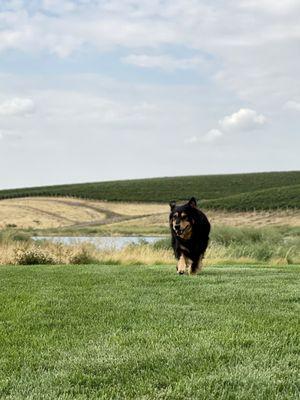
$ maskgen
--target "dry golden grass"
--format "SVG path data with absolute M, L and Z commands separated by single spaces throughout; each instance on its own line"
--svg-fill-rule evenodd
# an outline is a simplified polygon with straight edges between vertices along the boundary
M 155 248 L 149 245 L 130 245 L 120 250 L 111 248 L 111 249 L 100 250 L 89 244 L 84 244 L 66 245 L 54 243 L 47 241 L 39 243 L 37 242 L 22 242 L 8 241 L 0 243 L 0 265 L 60 264 L 88 264 L 92 263 L 97 264 L 142 265 L 176 265 L 176 261 L 171 249 Z M 229 264 L 245 264 L 266 263 L 256 258 L 255 254 L 247 256 L 243 255 L 238 256 L 233 248 L 228 247 L 215 243 L 211 243 L 207 250 L 203 266 Z M 286 255 L 274 254 L 268 261 L 269 263 L 282 265 L 291 263 Z M 299 263 L 299 258 L 294 260 L 294 263 Z
M 300 226 L 300 212 L 295 210 L 277 211 L 236 212 L 230 212 L 222 211 L 206 210 L 205 212 L 213 226 L 217 225 L 239 227 L 247 226 L 252 227 L 277 226 Z M 105 225 L 105 227 L 109 232 L 110 228 L 112 232 L 120 231 L 124 231 L 124 228 L 131 229 L 141 234 L 141 228 L 150 231 L 168 230 L 168 213 L 167 213 L 153 215 Z
M 0 265 L 33 264 L 84 264 L 88 263 L 115 264 L 133 265 L 138 264 L 169 264 L 174 263 L 174 258 L 170 250 L 154 250 L 149 246 L 145 245 L 133 246 L 129 246 L 121 250 L 108 249 L 106 250 L 97 250 L 94 246 L 87 244 L 65 245 L 55 243 L 47 242 L 41 244 L 33 242 L 25 243 L 21 242 L 0 243 Z
M 169 211 L 169 205 L 160 203 L 150 203 L 116 202 L 90 201 L 86 201 L 90 204 L 95 206 L 99 206 L 119 214 L 128 216 L 147 215 L 157 214 L 164 213 L 167 215 Z
M 82 206 L 75 199 L 36 198 L 23 198 L 19 199 L 0 200 L 0 228 L 4 228 L 9 225 L 15 225 L 19 228 L 39 228 L 43 229 L 48 228 L 54 228 L 68 226 L 82 222 L 92 222 L 96 220 L 102 220 L 106 217 L 104 213 L 88 207 L 84 202 Z
M 14 224 L 19 228 L 24 229 L 31 228 L 36 229 L 59 228 L 83 224 L 87 226 L 98 222 L 102 224 L 104 230 L 113 234 L 118 234 L 118 228 L 122 232 L 131 230 L 142 234 L 144 229 L 145 234 L 164 232 L 168 227 L 168 218 L 169 208 L 168 204 L 128 203 L 115 202 L 93 201 L 73 198 L 35 197 L 27 198 L 0 200 L 0 229 Z M 242 226 L 249 226 L 256 227 L 277 225 L 300 226 L 300 211 L 294 210 L 289 210 L 245 212 L 231 212 L 207 210 L 206 212 L 213 225 Z M 127 220 L 119 221 L 120 217 Z
M 83 202 L 74 199 L 56 198 L 31 198 L 29 199 L 21 199 L 20 202 L 21 205 L 26 204 L 29 206 L 35 207 L 43 212 L 50 212 L 59 215 L 62 219 L 69 220 L 71 224 L 80 221 L 92 221 L 96 219 L 99 220 L 106 218 L 104 213 L 88 207 L 88 203 L 83 201 Z
M 212 210 L 207 210 L 206 213 L 213 225 L 242 226 L 260 227 L 265 226 L 280 226 L 284 225 L 291 226 L 300 226 L 300 210 L 279 210 L 263 211 L 241 212 L 216 211 Z
M 140 235 L 142 231 L 149 232 L 169 230 L 168 218 L 168 214 L 159 214 L 138 218 L 131 219 L 125 221 L 108 224 L 105 225 L 105 230 L 115 232 L 119 230 L 120 232 L 129 231 L 137 232 Z

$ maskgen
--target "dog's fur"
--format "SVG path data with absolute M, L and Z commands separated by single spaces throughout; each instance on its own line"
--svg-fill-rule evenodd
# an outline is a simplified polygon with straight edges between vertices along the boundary
M 202 269 L 202 260 L 209 242 L 210 224 L 205 214 L 197 208 L 197 204 L 196 200 L 193 196 L 186 204 L 177 206 L 175 201 L 170 202 L 170 206 L 171 210 L 169 220 L 172 238 L 172 245 L 175 256 L 178 259 L 177 272 L 182 275 L 187 269 L 190 274 L 195 274 Z

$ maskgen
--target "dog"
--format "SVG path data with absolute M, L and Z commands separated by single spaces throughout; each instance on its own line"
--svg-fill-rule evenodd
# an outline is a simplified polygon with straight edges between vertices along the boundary
M 176 205 L 175 201 L 170 201 L 170 214 L 169 219 L 172 241 L 172 246 L 175 256 L 178 261 L 176 269 L 178 274 L 184 274 L 187 269 L 189 274 L 195 274 L 201 271 L 202 267 L 202 261 L 209 242 L 210 224 L 205 214 L 197 208 L 197 201 L 193 196 L 185 205 Z

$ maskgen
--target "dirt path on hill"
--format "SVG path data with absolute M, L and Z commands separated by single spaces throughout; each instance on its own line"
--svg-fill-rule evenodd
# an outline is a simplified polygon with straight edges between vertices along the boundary
M 9 206 L 12 206 L 18 208 L 26 209 L 27 210 L 36 212 L 40 214 L 46 215 L 61 221 L 63 220 L 68 222 L 71 223 L 76 223 L 76 221 L 62 216 L 59 214 L 48 211 L 43 210 L 36 207 L 25 205 L 17 204 L 13 204 Z
M 77 228 L 110 224 L 133 220 L 146 217 L 151 217 L 158 214 L 156 213 L 151 214 L 133 215 L 124 215 L 107 209 L 102 207 L 87 204 L 81 201 L 75 200 L 77 201 L 71 201 L 60 199 L 39 199 L 39 201 L 55 202 L 75 207 L 81 207 L 86 209 L 90 209 L 97 212 L 104 214 L 106 218 L 99 220 L 77 222 L 79 221 L 72 221 L 75 222 L 71 225 L 68 225 L 68 227 Z
M 122 217 L 124 215 L 109 210 L 102 207 L 101 207 L 90 205 L 80 201 L 71 201 L 59 199 L 39 199 L 39 201 L 54 202 L 74 207 L 79 207 L 92 210 L 101 213 L 105 215 L 105 219 L 108 218 Z
M 92 226 L 105 225 L 122 222 L 135 220 L 137 219 L 141 219 L 145 217 L 157 216 L 156 215 L 158 214 L 145 214 L 145 215 L 125 216 L 119 215 L 121 216 L 116 217 L 108 218 L 100 220 L 91 221 L 79 223 L 73 225 L 69 225 L 68 227 L 77 228 Z

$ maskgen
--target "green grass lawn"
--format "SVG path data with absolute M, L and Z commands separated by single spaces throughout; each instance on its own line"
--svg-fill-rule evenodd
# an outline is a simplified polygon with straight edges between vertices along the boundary
M 86 266 L 0 266 L 0 399 L 165 399 L 299 399 L 300 382 L 299 377 L 299 280 L 300 266 L 268 267 L 209 267 L 198 277 L 176 276 L 174 267 L 153 266 L 131 267 L 90 265 Z

